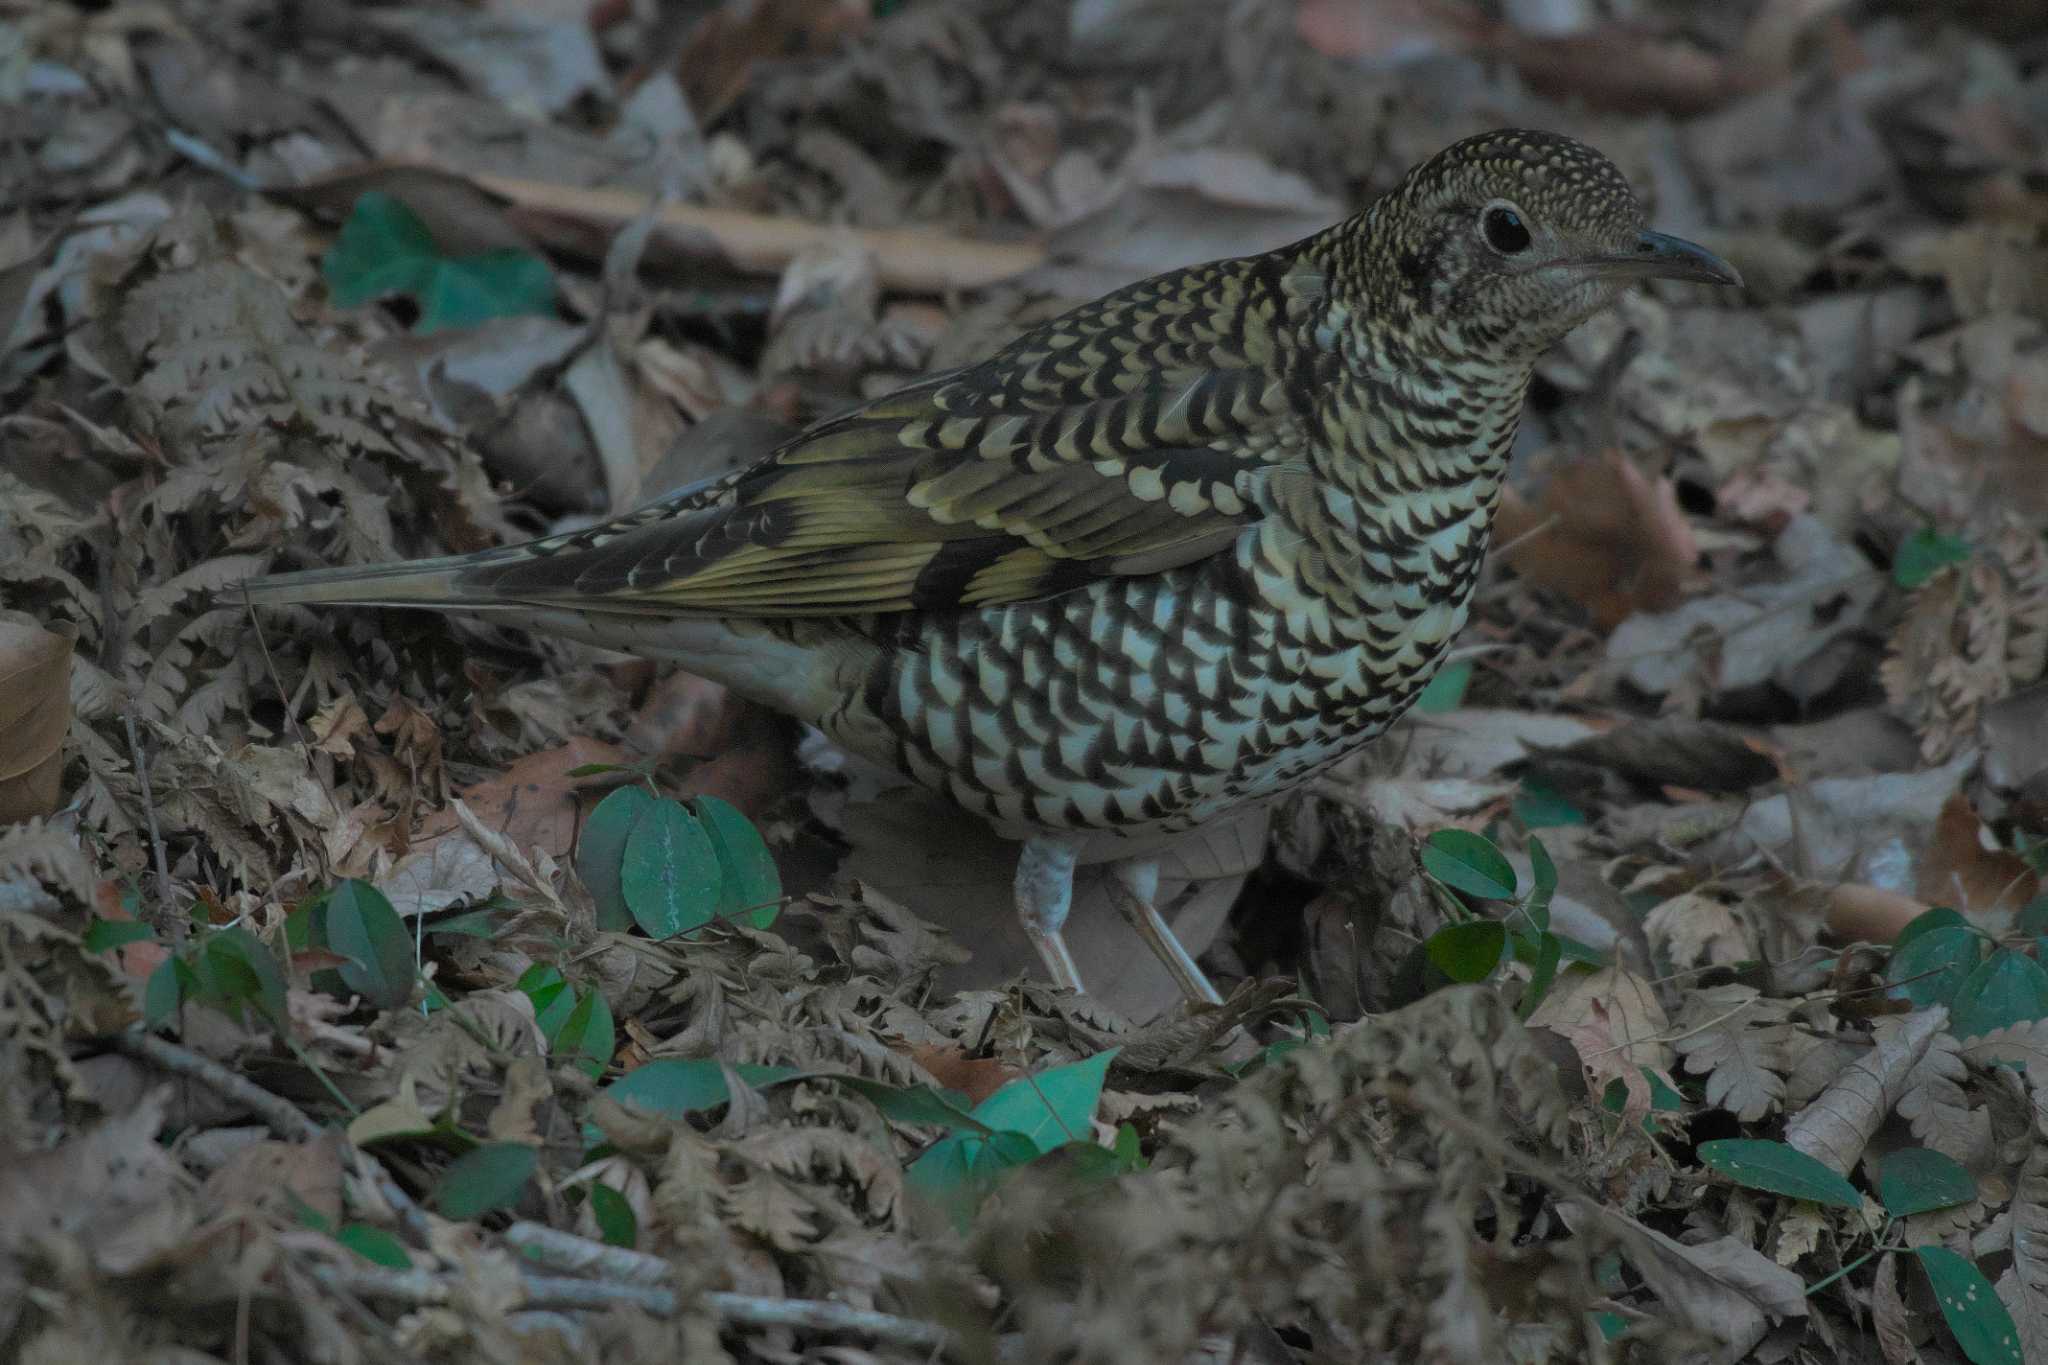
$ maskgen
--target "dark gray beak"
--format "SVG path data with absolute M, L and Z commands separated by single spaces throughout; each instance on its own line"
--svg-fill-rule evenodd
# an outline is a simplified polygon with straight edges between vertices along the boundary
M 1576 263 L 1612 279 L 1661 278 L 1693 282 L 1739 286 L 1743 283 L 1739 272 L 1725 260 L 1695 243 L 1665 234 L 1646 230 L 1638 233 L 1634 252 L 1626 255 L 1606 255 L 1584 258 Z

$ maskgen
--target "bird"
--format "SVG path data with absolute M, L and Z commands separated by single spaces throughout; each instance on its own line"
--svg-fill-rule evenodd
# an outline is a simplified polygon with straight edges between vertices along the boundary
M 1082 847 L 1101 838 L 1134 851 L 1110 865 L 1110 897 L 1194 1003 L 1221 997 L 1157 912 L 1158 861 L 1141 848 L 1287 795 L 1371 741 L 1414 703 L 1466 620 L 1534 367 L 1541 353 L 1638 281 L 1655 278 L 1739 287 L 1736 268 L 1698 244 L 1653 231 L 1623 172 L 1592 147 L 1559 133 L 1505 128 L 1460 140 L 1417 165 L 1355 216 L 1278 250 L 1173 270 L 1129 285 L 1028 330 L 980 362 L 929 376 L 806 428 L 756 461 L 587 528 L 461 556 L 266 575 L 244 584 L 251 604 L 318 603 L 463 611 L 679 665 L 819 728 L 834 742 L 956 802 L 1020 844 L 1014 908 L 1055 986 L 1086 990 L 1063 933 Z

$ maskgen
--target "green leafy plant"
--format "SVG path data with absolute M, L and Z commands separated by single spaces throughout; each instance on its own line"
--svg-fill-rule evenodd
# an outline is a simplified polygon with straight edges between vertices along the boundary
M 1950 1009 L 1950 1031 L 1959 1038 L 1977 1037 L 2011 1025 L 2048 1018 L 2048 973 L 2030 953 L 2014 947 L 2001 947 L 1949 907 L 1934 907 L 1911 920 L 1896 940 L 1884 971 L 1890 994 L 1919 1008 L 1940 1005 Z
M 616 1027 L 610 1007 L 602 993 L 593 988 L 578 990 L 552 965 L 535 964 L 523 973 L 516 985 L 534 1004 L 536 1021 L 555 1058 L 573 1065 L 593 1079 L 601 1077 L 616 1048 Z
M 578 844 L 577 869 L 596 902 L 599 927 L 619 931 L 638 925 L 655 939 L 686 935 L 715 922 L 740 919 L 764 929 L 775 920 L 782 891 L 775 863 L 756 829 L 740 811 L 716 797 L 696 796 L 686 803 L 657 797 L 636 784 L 611 792 L 593 811 Z
M 420 308 L 415 330 L 424 333 L 451 327 L 471 326 L 493 318 L 554 312 L 554 281 L 547 262 L 528 252 L 505 248 L 458 256 L 445 253 L 421 219 L 402 201 L 378 190 L 360 194 L 333 247 L 322 260 L 323 274 L 338 306 L 356 307 L 390 295 L 411 295 Z
M 1939 1245 L 1908 1246 L 1882 1238 L 1874 1248 L 1807 1289 L 1809 1296 L 1881 1254 L 1910 1252 L 1923 1268 L 1952 1336 L 1973 1365 L 2022 1365 L 2017 1327 L 1993 1286 L 1974 1262 Z M 1764 1140 L 1731 1139 L 1703 1143 L 1698 1150 L 1701 1161 L 1739 1185 L 1831 1206 L 1861 1210 L 1864 1198 L 1854 1185 L 1824 1163 L 1784 1143 Z M 1968 1170 L 1941 1153 L 1926 1149 L 1906 1149 L 1887 1155 L 1878 1176 L 1878 1197 L 1891 1223 L 1908 1216 L 1968 1202 L 1980 1193 Z
M 272 952 L 250 932 L 238 926 L 202 928 L 180 952 L 167 958 L 152 974 L 144 989 L 144 1016 L 147 1027 L 157 1028 L 169 1021 L 183 1004 L 192 1003 L 210 1007 L 246 1023 L 251 1013 L 283 1032 L 288 1028 L 285 976 Z
M 1109 1064 L 1117 1052 L 1113 1049 L 1077 1062 L 1009 1082 L 971 1111 L 981 1131 L 950 1133 L 922 1154 L 905 1172 L 908 1186 L 938 1206 L 964 1229 L 987 1194 L 1018 1168 L 1071 1143 L 1091 1145 L 1091 1122 Z M 1135 1133 L 1130 1148 L 1135 1158 Z
M 1892 572 L 1894 581 L 1900 588 L 1913 589 L 1923 585 L 1945 566 L 1967 560 L 1973 551 L 1968 542 L 1959 537 L 1937 533 L 1931 526 L 1910 534 L 1900 545 L 1893 561 Z
M 1599 953 L 1550 929 L 1549 908 L 1557 887 L 1557 870 L 1540 839 L 1528 840 L 1533 884 L 1526 897 L 1519 894 L 1517 873 L 1496 845 L 1483 835 L 1456 828 L 1433 832 L 1421 847 L 1421 866 L 1437 887 L 1440 901 L 1453 920 L 1426 939 L 1421 950 L 1431 966 L 1454 983 L 1485 981 L 1510 959 L 1522 963 L 1531 973 L 1518 1010 L 1527 1019 L 1551 989 L 1561 965 L 1567 960 L 1599 963 Z M 1472 915 L 1461 896 L 1482 902 L 1512 902 L 1511 910 L 1503 919 Z

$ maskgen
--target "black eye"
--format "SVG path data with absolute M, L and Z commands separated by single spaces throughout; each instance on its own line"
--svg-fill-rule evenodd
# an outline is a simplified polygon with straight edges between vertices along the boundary
M 1531 235 L 1517 211 L 1508 206 L 1494 205 L 1483 210 L 1480 224 L 1483 237 L 1491 248 L 1504 255 L 1518 254 L 1531 245 Z

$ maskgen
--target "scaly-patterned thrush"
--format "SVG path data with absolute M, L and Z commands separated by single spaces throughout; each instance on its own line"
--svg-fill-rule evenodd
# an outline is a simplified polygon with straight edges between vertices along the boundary
M 846 748 L 901 771 L 1023 840 L 1015 907 L 1056 983 L 1082 986 L 1062 936 L 1080 844 L 1107 831 L 1137 837 L 1184 830 L 1301 785 L 1380 733 L 1416 699 L 1465 620 L 1534 362 L 1543 350 L 1642 277 L 1739 284 L 1735 269 L 1697 245 L 1643 229 L 1643 212 L 1617 167 L 1577 140 L 1509 129 L 1467 139 L 1430 158 L 1357 217 L 1278 251 L 1173 271 L 1122 289 L 1027 332 L 982 363 L 934 376 L 809 429 L 755 464 L 590 529 L 467 556 L 262 577 L 247 586 L 254 602 L 325 602 L 509 613 L 517 624 L 681 664 L 817 726 Z M 1193 999 L 1218 997 L 1153 907 L 1157 862 L 1134 856 L 1112 868 L 1114 899 Z

